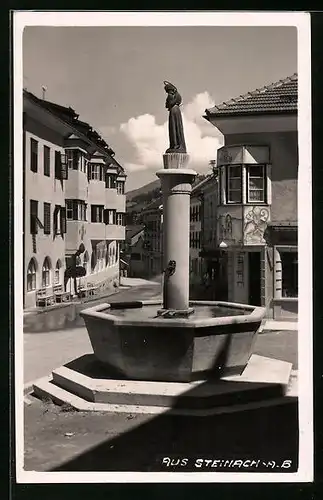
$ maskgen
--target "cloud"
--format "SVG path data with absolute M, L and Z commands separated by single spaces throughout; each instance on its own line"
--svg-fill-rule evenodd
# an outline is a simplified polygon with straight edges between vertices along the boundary
M 182 107 L 183 123 L 186 143 L 188 152 L 191 158 L 191 162 L 197 170 L 204 169 L 208 166 L 209 161 L 215 158 L 217 148 L 223 145 L 222 134 L 202 117 L 206 108 L 212 107 L 214 103 L 208 93 L 204 92 L 196 95 L 192 101 Z M 132 163 L 125 164 L 125 168 L 132 172 L 138 170 L 157 168 L 162 167 L 162 156 L 168 146 L 168 126 L 167 121 L 161 125 L 156 122 L 155 116 L 148 114 L 130 118 L 126 123 L 121 124 L 120 130 L 133 147 L 135 153 L 135 157 Z

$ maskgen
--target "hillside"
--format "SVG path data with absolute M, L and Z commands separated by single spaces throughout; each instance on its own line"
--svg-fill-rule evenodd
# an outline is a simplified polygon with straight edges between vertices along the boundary
M 157 180 L 147 184 L 137 189 L 130 191 L 126 195 L 127 207 L 131 210 L 135 205 L 140 204 L 147 204 L 159 197 L 161 193 L 160 190 L 160 181 L 158 178 Z M 205 174 L 201 174 L 197 176 L 193 186 L 204 179 L 206 176 Z

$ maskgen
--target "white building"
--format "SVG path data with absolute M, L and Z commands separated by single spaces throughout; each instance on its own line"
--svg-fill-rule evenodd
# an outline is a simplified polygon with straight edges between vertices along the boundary
M 64 285 L 64 273 L 71 259 L 82 243 L 85 251 L 79 256 L 78 265 L 84 266 L 86 275 L 78 280 L 78 284 L 89 282 L 99 285 L 103 289 L 111 286 L 119 280 L 119 245 L 125 238 L 125 202 L 124 187 L 126 176 L 123 169 L 114 158 L 114 153 L 100 136 L 87 124 L 80 121 L 75 111 L 40 99 L 24 90 L 23 101 L 23 143 L 24 153 L 23 164 L 24 188 L 24 308 L 36 306 L 38 290 L 46 290 L 49 295 L 54 286 Z M 70 291 L 75 294 L 74 287 L 69 283 Z

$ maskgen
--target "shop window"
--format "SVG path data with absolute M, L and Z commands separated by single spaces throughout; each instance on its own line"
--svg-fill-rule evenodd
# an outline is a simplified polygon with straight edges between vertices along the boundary
M 242 203 L 242 169 L 241 165 L 237 166 L 228 166 L 226 169 L 226 173 L 227 177 L 226 181 L 226 191 L 227 203 Z M 211 212 L 212 210 L 211 206 L 210 208 Z
M 44 175 L 46 176 L 50 176 L 50 149 L 48 146 L 44 145 L 43 150 L 43 163 Z
M 54 277 L 54 284 L 56 285 L 60 284 L 60 277 L 61 261 L 59 260 L 57 260 L 55 268 Z
M 31 171 L 36 173 L 38 170 L 38 141 L 32 138 L 30 140 L 30 167 Z
M 46 257 L 43 264 L 42 271 L 42 287 L 46 287 L 50 286 L 50 274 L 51 268 L 50 259 L 47 257 Z
M 266 202 L 265 196 L 266 174 L 266 170 L 264 165 L 251 165 L 247 167 L 247 201 L 252 203 L 257 202 Z
M 282 298 L 298 298 L 298 253 L 295 251 L 282 251 L 281 249 L 280 254 L 281 258 L 282 278 Z
M 32 291 L 36 289 L 36 278 L 37 266 L 36 262 L 34 258 L 32 258 L 29 263 L 27 270 L 27 291 Z

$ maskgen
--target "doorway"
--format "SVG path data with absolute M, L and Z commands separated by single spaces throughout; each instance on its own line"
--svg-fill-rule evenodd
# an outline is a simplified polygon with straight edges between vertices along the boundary
M 255 252 L 248 252 L 248 298 L 249 304 L 257 306 L 261 306 L 261 254 L 260 250 Z

